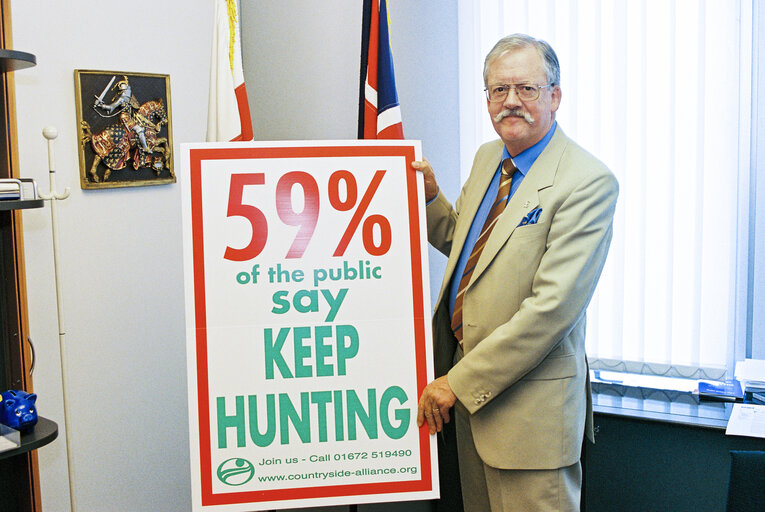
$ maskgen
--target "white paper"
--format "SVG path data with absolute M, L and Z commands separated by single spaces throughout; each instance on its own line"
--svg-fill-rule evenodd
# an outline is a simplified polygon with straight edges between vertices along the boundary
M 738 380 L 746 382 L 750 384 L 759 383 L 765 383 L 765 360 L 757 359 L 745 359 L 747 360 L 736 362 L 735 375 Z
M 599 370 L 591 370 L 591 378 L 593 382 L 601 382 L 620 385 L 624 386 L 675 391 L 686 392 L 698 391 L 698 381 L 692 379 L 638 374 Z
M 16 448 L 18 448 L 18 445 L 9 440 L 4 437 L 0 437 L 0 452 Z
M 765 406 L 761 405 L 747 404 L 734 404 L 732 412 L 726 430 L 726 435 L 733 435 L 755 437 L 765 438 Z

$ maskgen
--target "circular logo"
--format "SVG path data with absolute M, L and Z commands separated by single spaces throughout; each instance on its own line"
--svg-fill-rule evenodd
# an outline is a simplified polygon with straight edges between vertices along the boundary
M 220 481 L 228 485 L 235 486 L 243 485 L 252 479 L 254 475 L 254 465 L 249 461 L 242 458 L 230 458 L 219 465 L 217 469 L 217 475 Z

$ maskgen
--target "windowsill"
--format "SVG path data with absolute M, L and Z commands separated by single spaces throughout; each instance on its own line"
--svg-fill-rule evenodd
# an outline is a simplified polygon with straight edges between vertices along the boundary
M 655 421 L 674 423 L 706 428 L 725 429 L 732 410 L 732 402 L 700 401 L 697 395 L 690 392 L 673 391 L 624 386 L 617 384 L 592 383 L 593 399 L 593 409 L 595 413 L 616 416 Z
M 733 402 L 700 399 L 696 392 L 698 384 L 696 380 L 610 372 L 600 372 L 592 369 L 591 373 L 594 413 L 627 417 L 645 420 L 666 422 L 707 428 L 726 429 Z

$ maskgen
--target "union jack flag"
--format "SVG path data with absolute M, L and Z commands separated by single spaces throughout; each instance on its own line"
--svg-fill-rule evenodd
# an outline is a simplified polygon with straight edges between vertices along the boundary
M 362 31 L 361 73 L 360 88 L 358 138 L 363 139 L 404 139 L 401 112 L 396 90 L 393 63 L 389 38 L 389 23 L 387 11 L 387 0 L 365 0 Z

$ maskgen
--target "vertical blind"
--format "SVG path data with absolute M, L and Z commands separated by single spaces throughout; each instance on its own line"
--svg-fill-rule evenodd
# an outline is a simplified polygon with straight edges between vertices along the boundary
M 548 41 L 557 52 L 561 66 L 562 103 L 556 118 L 565 133 L 608 165 L 621 183 L 611 249 L 598 289 L 588 309 L 587 350 L 592 367 L 700 378 L 722 378 L 745 346 L 751 76 L 751 0 L 488 0 L 460 3 L 461 148 L 463 173 L 469 173 L 471 157 L 480 143 L 497 137 L 486 114 L 482 77 L 483 58 L 501 36 L 519 32 Z

